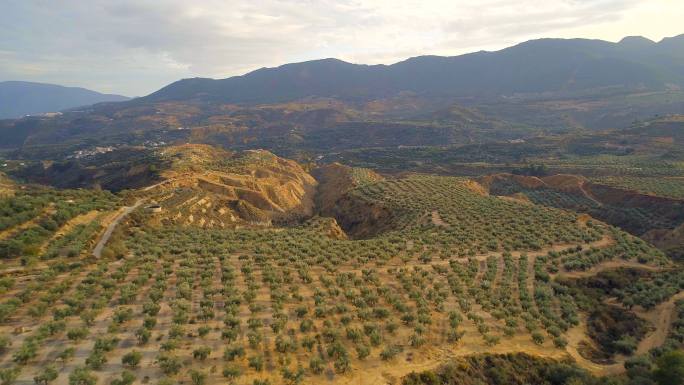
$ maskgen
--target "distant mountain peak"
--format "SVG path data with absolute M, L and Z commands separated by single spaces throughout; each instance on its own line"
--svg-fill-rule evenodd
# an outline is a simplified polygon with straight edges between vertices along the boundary
M 657 45 L 657 43 L 649 39 L 642 36 L 627 36 L 622 39 L 618 42 L 618 46 L 624 48 L 632 50 L 638 50 L 647 49 Z
M 658 44 L 659 45 L 677 49 L 684 49 L 684 34 L 683 34 L 675 36 L 663 38 Z M 680 50 L 680 54 L 682 53 Z
M 664 37 L 660 42 L 660 43 L 668 41 L 684 41 L 684 34 L 679 34 L 681 35 L 678 35 L 670 37 Z
M 627 36 L 620 40 L 621 41 L 617 44 L 646 44 L 648 45 L 655 44 L 655 42 L 649 39 L 642 36 Z
M 105 94 L 79 87 L 67 87 L 53 84 L 22 81 L 1 81 L 0 86 L 0 119 L 13 118 L 18 118 L 23 116 L 56 112 L 68 109 L 105 102 L 116 102 L 129 100 L 129 98 L 121 95 Z

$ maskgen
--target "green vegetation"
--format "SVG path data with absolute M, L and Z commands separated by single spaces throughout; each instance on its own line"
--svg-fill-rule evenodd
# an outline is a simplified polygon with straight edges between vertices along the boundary
M 638 305 L 645 309 L 651 309 L 681 291 L 684 286 L 684 273 L 681 269 L 650 272 L 634 269 L 616 269 L 601 272 L 591 277 L 575 280 L 564 281 L 563 283 L 582 292 L 580 302 L 589 304 L 594 299 L 609 295 L 613 296 L 628 309 Z M 593 303 L 587 307 L 595 306 Z
M 666 339 L 662 346 L 654 348 L 651 352 L 652 355 L 657 357 L 667 352 L 678 350 L 684 350 L 684 300 L 679 300 L 675 302 L 675 308 L 674 310 L 672 324 Z
M 525 354 L 516 354 L 498 355 L 486 354 L 456 359 L 434 370 L 408 374 L 402 381 L 402 385 L 460 385 L 503 384 L 522 385 L 527 384 L 550 385 L 564 384 L 603 385 L 635 385 L 642 384 L 665 385 L 680 385 L 684 376 L 684 351 L 675 351 L 663 355 L 652 366 L 649 362 L 631 361 L 628 365 L 627 377 L 597 377 L 580 368 L 573 363 L 536 358 Z
M 51 382 L 57 379 L 59 373 L 54 366 L 48 366 L 43 368 L 41 372 L 34 377 L 34 382 L 38 385 L 46 385 Z
M 595 182 L 621 188 L 639 191 L 639 192 L 677 199 L 684 199 L 684 177 L 639 177 L 617 176 L 612 176 L 593 179 Z
M 616 176 L 617 179 L 613 178 L 608 180 L 619 180 L 626 177 L 681 177 L 684 173 L 684 162 L 680 159 L 669 159 L 664 156 L 642 155 L 616 155 L 600 154 L 602 155 L 584 156 L 571 156 L 556 160 L 548 160 L 538 159 L 548 167 L 556 172 L 563 173 L 572 173 L 590 176 L 601 176 L 600 180 L 604 180 L 602 176 Z
M 111 193 L 91 190 L 54 190 L 42 188 L 30 188 L 15 196 L 0 199 L 0 210 L 3 214 L 0 227 L 6 231 L 11 231 L 12 235 L 0 241 L 0 258 L 13 258 L 22 256 L 29 259 L 40 255 L 40 245 L 48 241 L 55 232 L 70 219 L 93 210 L 110 210 L 115 207 L 119 199 Z M 62 253 L 73 257 L 82 251 L 86 241 L 90 239 L 99 228 L 96 224 L 92 224 L 77 227 L 74 232 L 56 240 L 47 247 L 47 252 L 42 255 L 43 258 L 53 258 Z M 13 231 L 13 227 L 22 225 L 26 227 Z
M 349 195 L 369 205 L 377 205 L 392 213 L 387 222 L 388 236 L 396 234 L 405 239 L 413 239 L 431 250 L 439 249 L 448 246 L 453 254 L 461 256 L 504 250 L 539 250 L 548 245 L 595 241 L 601 238 L 602 231 L 599 227 L 583 228 L 577 225 L 577 217 L 569 213 L 538 206 L 521 204 L 481 195 L 469 188 L 465 181 L 457 178 L 426 176 L 416 176 L 403 179 L 381 181 L 352 190 Z
M 544 206 L 560 208 L 582 213 L 587 213 L 592 216 L 636 235 L 641 235 L 652 229 L 672 229 L 684 222 L 684 213 L 678 209 L 683 205 L 662 206 L 654 205 L 650 207 L 631 207 L 627 205 L 601 203 L 579 194 L 561 191 L 547 187 L 527 188 L 510 180 L 496 181 L 489 191 L 494 195 L 502 195 L 506 196 L 521 193 L 533 203 Z
M 383 370 L 432 359 L 437 351 L 448 357 L 470 349 L 498 348 L 562 354 L 579 327 L 585 326 L 606 360 L 633 353 L 648 329 L 629 309 L 637 305 L 648 310 L 682 290 L 682 275 L 663 254 L 641 240 L 615 228 L 570 212 L 486 195 L 477 184 L 462 178 L 414 175 L 398 179 L 378 180 L 367 170 L 353 170 L 354 187 L 339 199 L 335 218 L 313 217 L 290 226 L 206 227 L 170 224 L 142 208 L 134 212 L 116 229 L 108 247 L 116 250 L 98 259 L 85 252 L 103 214 L 90 214 L 86 223 L 63 225 L 80 214 L 117 207 L 121 199 L 108 193 L 73 190 L 43 193 L 74 197 L 74 210 L 67 212 L 49 199 L 23 223 L 32 222 L 20 232 L 39 244 L 40 265 L 0 277 L 0 324 L 9 329 L 25 321 L 36 327 L 17 331 L 19 343 L 10 344 L 11 336 L 0 340 L 6 381 L 32 379 L 41 385 L 68 378 L 70 385 L 93 385 L 106 376 L 112 385 L 125 385 L 152 380 L 151 369 L 163 383 L 180 381 L 200 385 L 222 381 L 265 382 L 294 384 L 352 378 L 368 368 Z M 415 374 L 403 379 L 406 384 L 491 382 L 555 384 L 602 383 L 569 364 L 546 360 L 536 361 L 526 355 L 485 356 L 463 358 L 470 380 L 462 379 L 455 366 L 427 374 Z M 586 272 L 607 262 L 646 265 L 651 271 L 633 275 L 607 272 L 569 282 L 558 277 Z M 665 350 L 654 354 L 647 376 L 672 363 L 659 358 L 678 348 L 679 324 L 675 322 Z M 51 230 L 31 220 L 60 212 L 66 218 Z M 33 369 L 47 360 L 63 367 L 63 377 L 55 378 L 53 367 Z M 626 307 L 620 311 L 600 306 L 609 295 Z M 337 223 L 347 231 L 339 237 L 327 231 Z M 31 226 L 40 226 L 47 233 L 31 236 Z M 61 228 L 64 234 L 52 237 Z

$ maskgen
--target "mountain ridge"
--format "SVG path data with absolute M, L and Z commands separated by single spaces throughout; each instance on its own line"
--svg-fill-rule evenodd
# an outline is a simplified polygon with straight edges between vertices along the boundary
M 111 94 L 106 94 L 80 87 L 70 87 L 46 83 L 10 80 L 11 81 L 0 81 L 0 119 L 17 118 L 27 115 L 31 115 L 62 111 L 68 109 L 105 102 L 128 101 L 130 98 L 121 95 Z
M 287 156 L 304 150 L 316 153 L 361 147 L 440 145 L 463 145 L 492 140 L 525 140 L 539 134 L 578 129 L 605 129 L 626 128 L 636 121 L 684 112 L 684 39 L 684 35 L 653 43 L 637 38 L 627 38 L 618 43 L 583 39 L 542 39 L 523 43 L 495 52 L 478 52 L 454 57 L 420 56 L 390 65 L 359 65 L 332 58 L 260 69 L 244 75 L 223 79 L 191 78 L 173 83 L 147 96 L 120 103 L 104 103 L 48 119 L 34 117 L 0 121 L 0 148 L 21 149 L 26 156 L 47 156 L 45 145 L 57 154 L 67 155 L 96 146 L 138 145 L 153 146 L 165 143 L 201 142 L 242 149 L 266 148 Z
M 384 97 L 406 91 L 435 96 L 496 96 L 523 93 L 538 93 L 613 87 L 664 89 L 669 83 L 684 87 L 684 52 L 681 57 L 678 50 L 684 51 L 684 34 L 649 44 L 646 38 L 629 36 L 616 43 L 601 40 L 544 38 L 528 41 L 496 51 L 481 51 L 455 56 L 426 55 L 413 57 L 390 65 L 370 65 L 350 63 L 339 59 L 330 58 L 287 64 L 271 68 L 261 68 L 242 75 L 221 79 L 199 78 L 182 79 L 140 99 L 139 102 L 192 99 L 209 100 L 236 103 L 266 103 L 287 101 L 309 96 L 360 99 Z

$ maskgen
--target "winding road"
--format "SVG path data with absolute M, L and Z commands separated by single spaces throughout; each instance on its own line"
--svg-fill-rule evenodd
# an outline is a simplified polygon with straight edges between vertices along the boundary
M 672 296 L 669 300 L 661 303 L 649 311 L 636 311 L 637 315 L 651 323 L 654 327 L 638 344 L 635 355 L 640 355 L 647 354 L 651 349 L 662 345 L 666 340 L 675 316 L 675 304 L 677 300 L 684 299 L 684 290 Z M 618 374 L 624 372 L 624 363 L 627 357 L 617 355 L 614 359 L 615 363 L 606 365 L 595 363 L 583 357 L 579 352 L 579 348 L 580 342 L 587 339 L 586 321 L 584 318 L 578 326 L 570 329 L 566 335 L 568 342 L 567 350 L 570 356 L 581 366 L 595 374 L 600 375 L 605 375 Z
M 96 258 L 100 258 L 103 249 L 116 227 L 120 222 L 124 218 L 143 203 L 145 199 L 140 199 L 131 206 L 124 207 L 122 211 L 110 222 L 100 239 L 93 250 L 93 254 Z

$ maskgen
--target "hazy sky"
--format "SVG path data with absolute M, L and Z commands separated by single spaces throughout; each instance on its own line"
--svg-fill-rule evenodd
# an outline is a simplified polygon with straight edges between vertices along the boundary
M 530 39 L 545 37 L 581 37 L 617 41 L 626 35 L 641 35 L 655 40 L 684 33 L 684 0 L 423 0 L 419 1 L 387 0 L 358 1 L 354 0 L 281 1 L 269 0 L 43 0 L 0 0 L 0 80 L 26 80 L 78 86 L 131 96 L 142 96 L 178 79 L 197 76 L 223 78 L 260 68 L 319 58 L 334 57 L 357 63 L 391 63 L 422 54 L 454 55 L 480 50 L 495 50 Z

